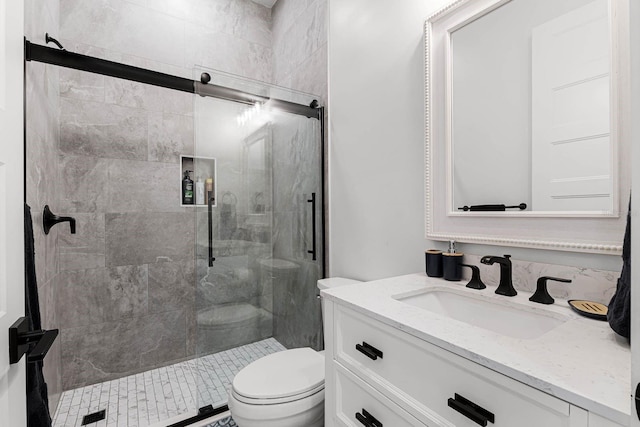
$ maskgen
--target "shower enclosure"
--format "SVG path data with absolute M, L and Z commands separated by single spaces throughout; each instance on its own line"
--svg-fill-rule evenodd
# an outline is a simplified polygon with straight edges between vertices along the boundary
M 57 237 L 59 270 L 56 294 L 48 297 L 50 317 L 58 320 L 60 359 L 48 361 L 61 364 L 63 392 L 53 424 L 57 426 L 80 425 L 86 415 L 105 425 L 186 425 L 182 420 L 200 413 L 203 419 L 226 405 L 226 391 L 236 372 L 255 359 L 282 349 L 308 346 L 320 350 L 323 344 L 320 303 L 316 296 L 316 281 L 323 276 L 323 110 L 313 96 L 208 70 L 195 70 L 196 81 L 27 43 L 27 59 L 65 67 L 65 85 L 72 88 L 103 74 L 110 98 L 106 101 L 71 89 L 61 101 L 58 175 L 61 185 L 59 197 L 48 202 L 56 213 L 76 218 L 77 234 L 55 228 L 48 241 Z M 190 181 L 191 198 L 184 198 L 183 187 Z

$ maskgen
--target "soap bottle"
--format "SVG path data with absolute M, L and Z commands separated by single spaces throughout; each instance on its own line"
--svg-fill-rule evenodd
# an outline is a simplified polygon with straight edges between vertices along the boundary
M 185 170 L 184 174 L 184 178 L 182 182 L 182 205 L 194 205 L 193 179 L 192 181 L 189 175 L 190 170 Z
M 196 197 L 195 197 L 197 206 L 198 205 L 204 205 L 205 203 L 205 184 L 201 177 L 202 176 L 198 176 L 196 183 Z
M 456 251 L 455 245 L 455 241 L 449 241 L 449 248 L 447 252 L 443 253 L 443 279 L 451 281 L 457 281 L 461 280 L 462 276 L 462 262 L 463 254 Z

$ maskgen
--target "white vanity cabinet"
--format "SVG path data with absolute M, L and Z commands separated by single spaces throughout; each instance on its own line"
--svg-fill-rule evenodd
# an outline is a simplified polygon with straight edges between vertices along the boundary
M 373 427 L 423 426 L 470 427 L 481 425 L 500 427 L 612 427 L 618 426 L 600 417 L 590 417 L 587 411 L 445 350 L 335 302 L 325 300 L 326 384 L 326 426 Z
M 384 426 L 405 427 L 420 426 L 424 425 L 406 411 L 369 385 L 350 371 L 337 363 L 331 371 L 331 379 L 335 386 L 335 417 L 336 425 L 325 421 L 325 426 L 333 425 L 348 426 L 376 426 L 377 422 Z M 431 424 L 427 426 L 437 426 L 441 424 Z
M 589 413 L 589 417 L 588 424 L 589 427 L 622 427 L 622 425 L 592 413 Z

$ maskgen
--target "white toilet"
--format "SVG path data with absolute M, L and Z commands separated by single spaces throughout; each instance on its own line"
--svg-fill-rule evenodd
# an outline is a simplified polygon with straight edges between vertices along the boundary
M 288 350 L 272 354 L 249 364 L 236 375 L 229 390 L 228 404 L 233 418 L 239 427 L 324 427 L 324 352 L 317 352 L 308 347 Z M 355 280 L 342 278 L 330 278 L 318 280 L 318 289 L 326 289 L 360 282 Z

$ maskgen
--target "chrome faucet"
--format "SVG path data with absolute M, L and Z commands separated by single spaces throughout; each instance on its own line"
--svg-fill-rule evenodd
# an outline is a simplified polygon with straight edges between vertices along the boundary
M 512 282 L 512 263 L 510 260 L 511 255 L 504 255 L 504 257 L 492 256 L 485 256 L 481 258 L 480 263 L 488 265 L 492 265 L 495 263 L 500 263 L 500 280 L 499 285 L 495 292 L 497 294 L 508 296 L 513 296 L 517 295 L 517 291 L 514 288 Z

